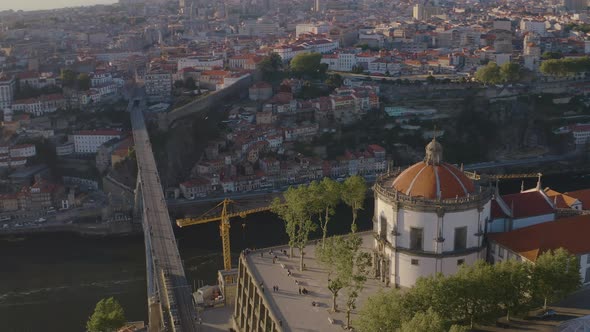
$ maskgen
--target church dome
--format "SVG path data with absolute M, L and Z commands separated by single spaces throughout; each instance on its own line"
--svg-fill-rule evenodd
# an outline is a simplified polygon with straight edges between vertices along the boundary
M 458 168 L 442 161 L 442 145 L 434 139 L 426 146 L 426 155 L 424 161 L 417 163 L 403 171 L 393 182 L 393 188 L 403 194 L 414 197 L 420 197 L 428 199 L 451 199 L 459 197 L 465 197 L 471 194 L 475 193 L 475 187 L 473 182 Z

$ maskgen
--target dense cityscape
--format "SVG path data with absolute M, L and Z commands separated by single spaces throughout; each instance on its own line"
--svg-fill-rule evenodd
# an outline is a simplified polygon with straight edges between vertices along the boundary
M 6 279 L 0 279 L 0 331 L 335 331 L 495 331 L 499 329 L 542 331 L 586 331 L 590 326 L 590 241 L 586 240 L 590 219 L 590 12 L 587 0 L 507 1 L 484 0 L 407 0 L 394 2 L 338 0 L 120 0 L 116 3 L 43 10 L 17 10 L 31 5 L 0 11 L 0 250 L 7 255 Z M 27 254 L 41 243 L 60 243 L 65 233 L 108 251 L 125 242 L 140 252 L 132 259 L 119 253 L 98 261 L 93 257 L 43 259 L 43 264 L 85 264 L 68 272 L 53 271 L 45 282 L 36 256 Z M 128 278 L 126 266 L 115 265 L 124 256 L 140 294 L 116 288 L 93 289 L 82 302 L 71 294 L 60 299 L 78 312 L 55 326 L 48 320 L 54 313 L 46 290 L 73 289 L 75 279 L 91 284 Z M 247 238 L 248 226 L 266 219 L 276 226 L 255 226 L 255 237 Z M 26 295 L 39 293 L 44 307 L 31 307 Z M 88 276 L 98 270 L 111 271 L 110 276 Z M 80 243 L 71 252 L 91 250 Z

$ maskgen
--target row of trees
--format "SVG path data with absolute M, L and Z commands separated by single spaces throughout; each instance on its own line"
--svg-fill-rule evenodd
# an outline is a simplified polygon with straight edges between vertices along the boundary
M 475 74 L 475 79 L 480 82 L 487 84 L 512 83 L 520 81 L 522 77 L 522 69 L 520 65 L 516 63 L 506 63 L 500 66 L 499 66 L 494 62 L 489 62 L 487 65 L 479 69 Z
M 353 216 L 351 230 L 356 233 L 357 228 L 356 224 L 358 212 L 363 206 L 367 190 L 365 180 L 359 176 L 353 176 L 346 179 L 342 184 L 329 178 L 324 178 L 321 182 L 313 181 L 308 185 L 301 185 L 297 187 L 290 187 L 283 195 L 283 200 L 277 198 L 273 201 L 271 210 L 279 216 L 285 223 L 286 232 L 289 238 L 290 255 L 292 259 L 294 247 L 300 250 L 300 270 L 304 271 L 304 249 L 310 239 L 310 234 L 320 227 L 322 231 L 322 245 L 324 245 L 328 231 L 328 224 L 335 212 L 335 208 L 342 202 L 351 207 Z
M 563 249 L 552 251 L 547 251 L 538 258 L 534 264 L 512 260 L 505 260 L 492 265 L 480 261 L 471 266 L 463 266 L 455 275 L 449 276 L 438 275 L 419 279 L 414 287 L 403 293 L 394 289 L 387 292 L 382 292 L 370 298 L 360 312 L 358 324 L 358 331 L 428 331 L 437 332 L 448 331 L 450 324 L 458 324 L 452 330 L 460 330 L 458 326 L 481 324 L 486 324 L 494 321 L 503 314 L 509 321 L 511 316 L 523 314 L 535 307 L 542 305 L 546 308 L 548 302 L 556 301 L 578 288 L 580 284 L 579 265 L 578 259 Z
M 554 59 L 546 60 L 541 63 L 540 70 L 543 73 L 547 75 L 558 76 L 563 76 L 575 74 L 582 72 L 590 71 L 590 57 L 583 57 L 579 58 L 570 58 Z
M 300 53 L 296 55 L 291 60 L 288 67 L 285 66 L 282 59 L 278 54 L 273 52 L 267 56 L 258 64 L 257 69 L 261 72 L 263 80 L 272 81 L 282 78 L 282 72 L 288 70 L 290 71 L 290 76 L 308 79 L 320 79 L 325 77 L 328 67 L 326 64 L 322 64 L 321 61 L 322 56 L 320 53 L 312 52 Z
M 61 71 L 61 78 L 63 87 L 76 88 L 80 90 L 86 91 L 90 89 L 91 85 L 91 81 L 89 75 L 85 73 L 78 73 L 69 69 L 65 69 Z

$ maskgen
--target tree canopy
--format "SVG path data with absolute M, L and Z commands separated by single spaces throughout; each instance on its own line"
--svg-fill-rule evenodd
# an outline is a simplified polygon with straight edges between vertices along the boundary
M 554 52 L 546 51 L 548 52 L 544 52 L 541 56 L 541 59 L 545 60 L 554 59 L 559 59 L 563 57 L 562 53 L 558 51 L 559 52 Z
M 302 77 L 319 78 L 324 76 L 327 69 L 327 65 L 321 63 L 322 54 L 318 53 L 312 52 L 314 53 L 300 53 L 296 55 L 291 61 L 290 66 L 292 73 L 297 76 Z
M 395 331 L 401 327 L 401 324 L 405 317 L 404 303 L 402 294 L 397 290 L 382 291 L 370 297 L 361 309 L 359 313 L 359 317 L 356 323 L 356 329 L 361 332 L 384 332 Z
M 510 260 L 491 265 L 480 261 L 471 266 L 462 266 L 456 274 L 448 276 L 440 274 L 425 278 L 419 278 L 414 286 L 402 294 L 396 290 L 371 296 L 360 312 L 357 327 L 359 331 L 404 331 L 411 331 L 410 327 L 423 326 L 428 323 L 424 317 L 434 324 L 427 328 L 419 328 L 414 331 L 437 331 L 442 321 L 443 328 L 449 328 L 453 324 L 458 324 L 450 330 L 461 331 L 461 326 L 471 326 L 490 323 L 496 320 L 500 315 L 505 314 L 509 320 L 512 315 L 521 315 L 534 307 L 558 300 L 580 287 L 579 259 L 562 248 L 541 254 L 534 263 Z
M 352 232 L 356 232 L 356 222 L 358 215 L 358 210 L 362 209 L 363 205 L 366 195 L 368 189 L 365 181 L 363 177 L 357 175 L 349 177 L 344 181 L 342 191 L 342 199 L 345 204 L 352 208 L 352 221 L 351 228 Z
M 279 215 L 280 218 L 284 220 L 286 232 L 289 237 L 290 256 L 293 257 L 293 248 L 298 248 L 300 252 L 300 270 L 304 270 L 303 256 L 304 258 L 304 249 L 309 239 L 310 233 L 314 231 L 317 227 L 312 218 L 314 214 L 313 205 L 313 197 L 308 186 L 301 186 L 297 187 L 289 187 L 287 191 L 283 193 L 284 203 L 278 198 L 274 200 L 270 210 Z
M 123 308 L 115 298 L 112 297 L 103 299 L 98 302 L 92 315 L 89 319 L 86 325 L 86 329 L 90 332 L 108 332 L 115 331 L 124 325 L 126 321 Z
M 590 71 L 590 58 L 586 56 L 587 57 L 575 58 L 568 58 L 554 59 L 546 60 L 541 63 L 540 70 L 543 74 L 554 76 L 563 76 L 570 75 L 582 72 Z
M 283 69 L 283 63 L 282 59 L 279 54 L 273 52 L 266 56 L 259 64 L 258 62 L 257 69 L 261 72 L 263 80 L 273 81 L 280 78 L 279 72 Z
M 431 307 L 425 312 L 419 312 L 414 315 L 411 320 L 406 321 L 401 324 L 400 332 L 416 332 L 420 331 L 439 332 L 447 332 L 444 320 L 440 316 L 440 315 L 433 311 Z
M 522 75 L 522 69 L 520 65 L 516 63 L 505 63 L 501 66 L 499 66 L 494 62 L 489 62 L 486 66 L 479 68 L 475 75 L 475 79 L 485 84 L 497 84 L 506 82 L 510 83 L 517 82 L 521 79 Z
M 538 257 L 532 270 L 533 294 L 536 297 L 537 301 L 541 300 L 545 309 L 548 302 L 557 301 L 578 288 L 580 285 L 579 264 L 579 260 L 564 249 L 561 248 L 553 251 L 549 250 Z
M 325 83 L 332 88 L 337 88 L 343 85 L 343 79 L 341 75 L 337 74 L 332 74 L 326 79 Z

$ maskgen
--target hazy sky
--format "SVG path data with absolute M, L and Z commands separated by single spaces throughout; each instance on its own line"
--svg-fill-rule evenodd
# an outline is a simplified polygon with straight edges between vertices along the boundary
M 99 4 L 111 4 L 116 2 L 119 0 L 0 0 L 0 11 L 9 9 L 18 10 L 29 10 L 50 9 L 67 7 L 78 6 L 92 5 Z

